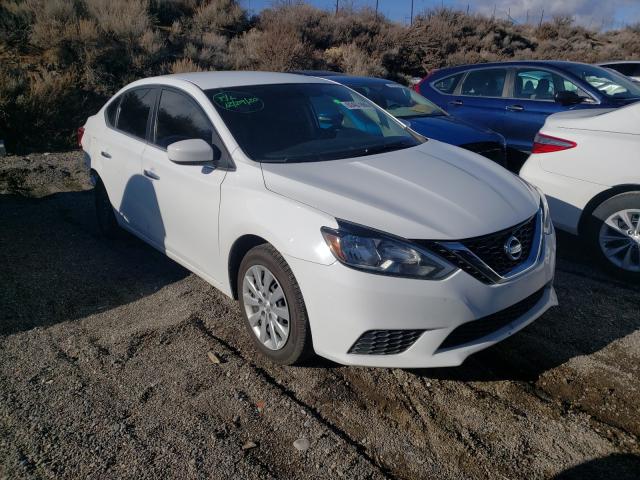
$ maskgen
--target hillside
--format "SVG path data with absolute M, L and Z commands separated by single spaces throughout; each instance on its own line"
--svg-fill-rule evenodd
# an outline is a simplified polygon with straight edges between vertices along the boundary
M 452 65 L 507 59 L 566 59 L 593 62 L 600 60 L 632 58 L 640 53 L 640 26 L 613 31 L 599 32 L 574 25 L 569 18 L 557 18 L 540 25 L 515 25 L 502 20 L 446 9 L 428 11 L 418 15 L 412 26 L 395 23 L 368 10 L 343 9 L 337 14 L 303 4 L 275 6 L 251 17 L 235 0 L 1 0 L 0 5 L 0 138 L 4 138 L 10 151 L 23 151 L 66 148 L 73 145 L 75 129 L 120 87 L 137 78 L 165 73 L 198 70 L 244 69 L 285 71 L 291 69 L 333 69 L 355 74 L 385 76 L 402 81 L 411 76 L 423 76 L 429 69 Z

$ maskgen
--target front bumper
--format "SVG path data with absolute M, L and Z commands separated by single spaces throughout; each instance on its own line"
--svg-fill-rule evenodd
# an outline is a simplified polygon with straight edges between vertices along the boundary
M 300 286 L 306 305 L 312 332 L 314 348 L 317 354 L 342 364 L 354 365 L 409 368 L 453 366 L 460 365 L 469 355 L 492 345 L 525 327 L 558 302 L 552 284 L 555 266 L 555 235 L 546 235 L 543 255 L 536 266 L 521 276 L 504 284 L 488 285 L 459 270 L 445 280 L 433 281 L 398 278 L 367 273 L 348 268 L 337 262 L 328 266 L 305 261 L 290 256 L 286 258 Z M 464 323 L 483 318 L 505 309 L 531 296 L 542 289 L 542 294 L 531 308 L 508 324 L 485 336 L 453 348 L 439 349 L 442 343 L 454 329 Z M 410 347 L 400 353 L 380 355 L 372 354 L 347 353 L 364 332 L 372 330 L 425 330 Z

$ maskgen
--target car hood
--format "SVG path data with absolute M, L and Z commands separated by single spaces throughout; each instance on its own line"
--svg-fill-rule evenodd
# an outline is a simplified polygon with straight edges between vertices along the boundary
M 402 119 L 403 123 L 407 123 L 411 129 L 424 136 L 447 143 L 455 145 L 461 145 L 470 143 L 487 142 L 497 142 L 504 146 L 504 138 L 499 134 L 494 131 L 475 126 L 464 121 L 448 115 L 439 115 L 437 116 L 418 117 L 412 118 Z
M 330 161 L 281 164 L 262 163 L 265 187 L 274 192 L 321 210 L 331 216 L 411 239 L 463 239 L 487 234 L 510 227 L 531 217 L 539 207 L 539 197 L 516 176 L 489 160 L 462 149 L 431 140 L 419 146 L 382 154 Z

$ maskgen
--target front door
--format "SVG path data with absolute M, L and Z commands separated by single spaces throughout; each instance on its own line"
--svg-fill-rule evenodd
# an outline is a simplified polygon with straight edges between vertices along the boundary
M 526 153 L 531 150 L 534 138 L 543 125 L 547 117 L 552 114 L 574 108 L 589 108 L 590 104 L 582 104 L 571 106 L 564 106 L 555 101 L 555 93 L 559 91 L 572 91 L 586 99 L 590 98 L 588 94 L 580 89 L 569 80 L 554 72 L 543 69 L 530 69 L 522 68 L 514 71 L 511 93 L 506 106 L 506 135 L 509 146 Z
M 168 159 L 166 148 L 172 143 L 182 140 L 200 138 L 210 143 L 216 151 L 224 151 L 207 116 L 187 94 L 173 89 L 163 89 L 159 101 L 150 144 L 143 152 L 142 168 L 145 180 L 153 188 L 156 205 L 147 204 L 145 214 L 148 225 L 147 236 L 160 248 L 177 257 L 199 273 L 212 277 L 219 261 L 218 248 L 218 220 L 221 186 L 227 171 L 212 165 L 193 165 L 175 164 Z

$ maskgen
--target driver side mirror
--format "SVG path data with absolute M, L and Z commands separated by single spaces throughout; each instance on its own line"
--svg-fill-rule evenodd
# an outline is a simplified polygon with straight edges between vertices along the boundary
M 555 93 L 554 98 L 556 102 L 564 106 L 574 105 L 582 103 L 582 98 L 576 93 L 572 91 L 559 91 Z
M 190 165 L 204 165 L 216 162 L 220 159 L 221 153 L 217 147 L 213 146 L 201 139 L 187 139 L 170 144 L 167 148 L 167 155 L 169 160 L 177 164 Z

